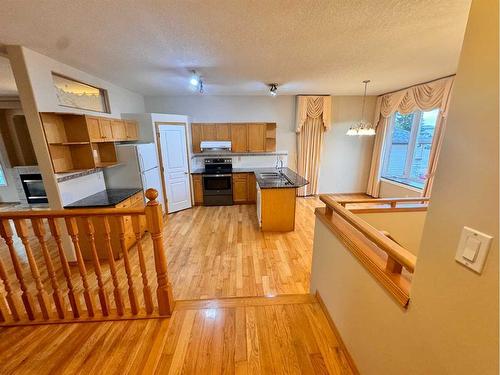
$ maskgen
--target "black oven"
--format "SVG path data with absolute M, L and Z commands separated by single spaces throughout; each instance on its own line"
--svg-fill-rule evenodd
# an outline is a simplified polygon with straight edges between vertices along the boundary
M 29 204 L 40 203 L 48 203 L 48 201 L 41 174 L 20 174 L 20 177 L 22 184 L 27 200 Z
M 233 205 L 232 186 L 232 159 L 228 158 L 208 158 L 204 160 L 205 168 L 204 172 L 202 175 L 203 183 L 204 205 Z

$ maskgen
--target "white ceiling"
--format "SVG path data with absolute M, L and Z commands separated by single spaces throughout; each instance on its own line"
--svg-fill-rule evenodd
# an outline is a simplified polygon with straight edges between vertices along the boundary
M 195 68 L 204 76 L 206 94 L 258 95 L 268 92 L 265 83 L 278 82 L 281 94 L 315 93 L 345 95 L 362 93 L 362 79 L 372 79 L 369 94 L 378 94 L 454 73 L 457 65 L 471 0 L 322 0 L 318 1 L 280 0 L 240 0 L 172 1 L 134 0 L 84 1 L 47 0 L 34 3 L 28 0 L 3 0 L 0 15 L 0 44 L 20 44 L 119 85 L 146 95 L 191 94 L 188 82 L 189 70 Z M 4 89 L 4 80 L 0 79 L 0 90 Z

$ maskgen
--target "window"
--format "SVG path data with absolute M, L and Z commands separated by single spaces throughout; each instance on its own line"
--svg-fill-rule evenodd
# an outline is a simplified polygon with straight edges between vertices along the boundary
M 385 150 L 382 171 L 382 177 L 388 180 L 394 181 L 420 189 L 423 189 L 427 178 L 429 159 L 436 123 L 439 113 L 439 109 L 435 109 L 427 112 L 418 111 L 408 114 L 395 113 L 390 120 L 389 135 L 386 140 Z
M 7 186 L 7 183 L 3 168 L 1 164 L 0 165 L 0 186 Z
M 53 72 L 52 74 L 53 82 L 56 92 L 58 102 L 61 106 L 86 110 L 104 113 L 110 113 L 108 95 L 106 90 L 63 76 Z

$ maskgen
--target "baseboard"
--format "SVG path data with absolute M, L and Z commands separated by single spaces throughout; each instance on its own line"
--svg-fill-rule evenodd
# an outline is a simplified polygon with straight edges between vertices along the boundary
M 315 294 L 317 300 L 322 310 L 327 318 L 328 322 L 338 341 L 341 349 L 342 350 L 349 365 L 354 375 L 360 375 L 360 374 L 348 350 L 343 341 L 339 331 L 335 325 L 333 320 L 329 312 L 326 307 L 322 298 L 318 290 L 317 290 Z

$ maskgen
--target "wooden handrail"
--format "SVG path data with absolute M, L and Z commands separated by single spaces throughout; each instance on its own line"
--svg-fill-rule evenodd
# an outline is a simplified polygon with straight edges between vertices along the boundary
M 75 209 L 53 210 L 27 211 L 7 211 L 0 213 L 0 219 L 22 219 L 45 218 L 54 218 L 77 217 L 102 216 L 122 216 L 145 215 L 145 208 L 103 208 L 101 209 L 93 208 L 91 209 Z
M 327 216 L 331 216 L 334 211 L 361 233 L 367 238 L 374 243 L 390 257 L 409 271 L 413 273 L 415 268 L 416 258 L 413 254 L 401 246 L 385 236 L 378 230 L 359 217 L 352 213 L 330 196 L 326 195 L 321 195 L 320 200 L 326 204 L 326 212 Z
M 346 204 L 361 204 L 365 203 L 376 204 L 389 204 L 393 207 L 397 207 L 397 203 L 421 203 L 423 204 L 430 201 L 430 197 L 405 197 L 403 198 L 370 198 L 348 199 L 337 199 L 336 202 L 341 205 L 345 207 Z

